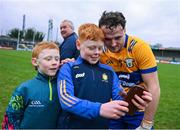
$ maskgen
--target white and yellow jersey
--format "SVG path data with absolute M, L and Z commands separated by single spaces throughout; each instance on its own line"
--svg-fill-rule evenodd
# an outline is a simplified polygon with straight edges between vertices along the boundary
M 116 53 L 112 53 L 107 49 L 106 48 L 102 54 L 100 61 L 105 64 L 110 65 L 115 71 L 119 77 L 119 78 L 121 81 L 121 85 L 124 87 L 131 87 L 135 85 L 135 84 L 139 84 L 143 83 L 142 77 L 141 74 L 151 73 L 157 71 L 157 66 L 155 58 L 151 49 L 149 45 L 142 40 L 135 37 L 130 36 L 126 35 L 126 39 L 125 43 L 124 48 L 122 48 L 120 52 Z

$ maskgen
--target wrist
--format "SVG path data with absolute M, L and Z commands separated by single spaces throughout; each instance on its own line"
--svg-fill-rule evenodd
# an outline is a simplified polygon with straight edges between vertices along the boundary
M 141 126 L 142 128 L 150 130 L 151 129 L 153 125 L 153 121 L 150 121 L 143 119 L 141 123 Z

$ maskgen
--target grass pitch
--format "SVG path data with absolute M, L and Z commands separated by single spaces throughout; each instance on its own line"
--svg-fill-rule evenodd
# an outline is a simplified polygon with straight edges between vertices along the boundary
M 161 94 L 160 101 L 157 113 L 156 112 L 154 128 L 157 129 L 180 129 L 180 100 L 179 102 L 180 96 L 180 65 L 162 64 L 158 64 L 158 68 L 160 84 L 161 88 Z M 20 51 L 10 50 L 0 50 L 0 104 L 0 124 L 1 124 L 3 116 L 4 113 L 13 91 L 19 84 L 35 76 L 36 73 L 34 69 L 31 64 L 31 52 Z

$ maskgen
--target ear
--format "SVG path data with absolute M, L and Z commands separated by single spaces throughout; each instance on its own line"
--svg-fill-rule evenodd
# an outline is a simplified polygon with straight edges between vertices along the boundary
M 38 66 L 38 63 L 37 58 L 32 58 L 31 61 L 32 65 L 36 67 Z
M 80 42 L 78 38 L 76 41 L 76 46 L 79 51 L 80 49 Z

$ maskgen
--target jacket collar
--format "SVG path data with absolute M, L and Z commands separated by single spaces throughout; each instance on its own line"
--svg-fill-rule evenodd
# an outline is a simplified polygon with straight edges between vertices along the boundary
M 99 61 L 95 64 L 91 64 L 86 60 L 84 59 L 80 56 L 79 56 L 76 61 L 79 65 L 79 63 L 84 63 L 91 66 L 95 66 L 99 65 Z
M 38 70 L 37 77 L 37 78 L 44 81 L 47 81 L 52 80 L 50 81 L 55 80 L 57 79 L 57 74 L 53 77 L 51 77 L 39 71 Z

